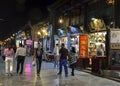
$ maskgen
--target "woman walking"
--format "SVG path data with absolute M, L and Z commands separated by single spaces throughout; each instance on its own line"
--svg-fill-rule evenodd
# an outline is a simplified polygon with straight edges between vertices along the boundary
M 4 49 L 4 54 L 6 58 L 5 59 L 5 69 L 6 75 L 12 75 L 13 71 L 13 60 L 14 52 L 13 48 L 9 45 Z
M 76 57 L 77 56 L 76 53 L 75 47 L 72 47 L 70 54 L 69 60 L 70 62 L 70 66 L 72 70 L 71 75 L 74 76 L 74 71 L 77 60 Z
M 37 75 L 38 77 L 40 75 L 41 65 L 42 63 L 42 59 L 43 49 L 42 49 L 40 44 L 38 44 L 38 48 L 36 49 L 35 56 L 34 57 L 36 57 L 36 63 Z M 33 61 L 34 59 L 33 57 Z

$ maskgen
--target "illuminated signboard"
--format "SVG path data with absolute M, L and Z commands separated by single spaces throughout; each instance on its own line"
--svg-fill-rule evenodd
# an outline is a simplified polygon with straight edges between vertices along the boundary
M 106 30 L 105 24 L 103 20 L 102 19 L 92 18 L 90 23 L 89 24 L 90 32 L 101 31 Z
M 79 55 L 83 57 L 87 56 L 87 45 L 88 39 L 87 35 L 80 35 L 80 42 L 79 46 L 80 44 L 79 51 Z

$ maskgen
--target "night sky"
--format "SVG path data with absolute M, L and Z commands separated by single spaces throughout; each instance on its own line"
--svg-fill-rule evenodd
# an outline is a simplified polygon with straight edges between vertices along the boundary
M 40 21 L 41 16 L 42 18 L 46 17 L 48 13 L 47 8 L 48 5 L 50 5 L 56 1 L 58 0 L 1 0 L 0 3 L 0 40 L 4 40 L 8 35 L 17 31 L 23 26 L 30 20 L 35 23 L 38 23 L 36 22 Z

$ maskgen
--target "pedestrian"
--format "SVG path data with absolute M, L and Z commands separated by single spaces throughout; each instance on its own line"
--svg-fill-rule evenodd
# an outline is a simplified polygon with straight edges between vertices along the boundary
M 75 47 L 72 47 L 69 55 L 69 63 L 72 70 L 71 75 L 74 76 L 74 71 L 77 60 L 76 58 L 77 56 L 76 52 Z
M 53 52 L 54 54 L 54 68 L 56 68 L 56 65 L 58 69 L 59 61 L 59 44 L 56 44 L 56 45 Z
M 19 47 L 17 48 L 15 56 L 17 60 L 17 69 L 16 69 L 17 74 L 20 74 L 21 75 L 23 73 L 23 68 L 24 68 L 25 55 L 26 56 L 26 48 L 24 48 L 24 46 L 22 44 L 19 44 Z M 21 68 L 20 67 L 21 67 Z M 21 70 L 20 69 L 21 69 Z
M 104 56 L 104 48 L 102 44 L 100 44 L 97 49 L 96 51 L 96 55 L 99 56 Z
M 6 75 L 13 75 L 13 62 L 14 52 L 13 48 L 9 45 L 4 49 L 5 61 L 5 67 Z
M 64 66 L 65 73 L 65 77 L 69 76 L 68 75 L 68 70 L 67 61 L 68 51 L 65 47 L 64 43 L 61 44 L 61 49 L 59 51 L 60 58 L 59 63 L 59 70 L 58 75 L 61 75 L 62 73 L 62 66 Z
M 43 50 L 40 44 L 38 44 L 38 48 L 36 50 L 35 55 L 33 59 L 34 61 L 36 57 L 36 64 L 37 76 L 41 75 L 40 74 L 42 61 Z

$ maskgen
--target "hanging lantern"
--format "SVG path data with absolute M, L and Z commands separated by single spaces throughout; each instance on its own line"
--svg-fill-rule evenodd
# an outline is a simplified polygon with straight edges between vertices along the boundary
M 110 5 L 114 5 L 115 1 L 116 0 L 106 0 L 107 4 Z

